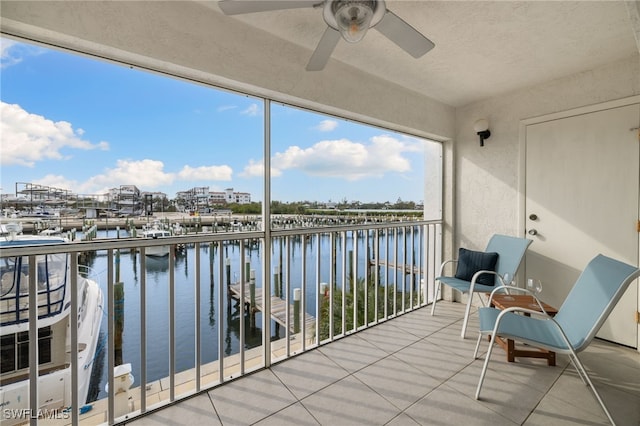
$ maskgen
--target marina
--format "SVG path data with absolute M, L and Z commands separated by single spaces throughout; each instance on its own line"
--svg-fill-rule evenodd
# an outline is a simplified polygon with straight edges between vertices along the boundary
M 175 327 L 182 332 L 176 337 L 178 347 L 191 347 L 194 338 L 196 291 L 193 284 L 197 273 L 200 277 L 200 309 L 201 339 L 209 343 L 202 346 L 202 360 L 207 363 L 217 360 L 220 352 L 228 355 L 239 352 L 240 338 L 240 312 L 237 303 L 240 298 L 240 268 L 244 269 L 246 278 L 254 274 L 253 280 L 247 278 L 243 297 L 245 321 L 244 344 L 247 350 L 263 345 L 261 328 L 263 300 L 261 266 L 262 247 L 245 246 L 245 263 L 241 265 L 239 240 L 230 240 L 220 248 L 215 244 L 188 245 L 184 251 L 176 252 L 174 258 L 145 256 L 145 273 L 147 297 L 153 299 L 153 310 L 147 310 L 147 327 L 148 353 L 155 356 L 147 360 L 149 380 L 158 380 L 169 374 L 169 362 L 166 341 L 168 336 L 170 263 L 174 264 L 174 300 L 176 305 Z M 324 235 L 318 242 L 311 238 L 305 250 L 301 241 L 291 241 L 291 255 L 287 256 L 283 244 L 276 241 L 273 247 L 271 271 L 285 268 L 280 262 L 287 263 L 290 271 L 289 283 L 281 294 L 271 293 L 272 340 L 282 339 L 286 332 L 286 295 L 288 286 L 290 315 L 289 324 L 292 329 L 294 322 L 293 303 L 296 291 L 302 293 L 301 257 L 304 252 L 308 265 L 305 275 L 304 304 L 306 336 L 314 336 L 317 313 L 316 274 L 320 274 L 320 282 L 330 282 L 330 238 Z M 137 323 L 130 324 L 129 318 L 139 318 L 141 274 L 139 252 L 122 253 L 119 259 L 120 281 L 124 283 L 124 305 L 123 361 L 132 363 L 134 377 L 139 377 L 139 331 Z M 193 349 L 180 351 L 175 361 L 177 371 L 193 368 L 195 356 Z M 107 256 L 97 252 L 94 258 L 87 258 L 87 266 L 104 276 L 107 268 Z M 398 283 L 405 283 L 406 294 L 410 292 L 410 282 L 402 271 L 389 267 L 389 274 L 396 270 Z M 343 268 L 343 256 L 339 246 L 335 262 L 338 271 Z M 313 263 L 319 250 L 323 267 L 318 271 Z M 97 398 L 107 396 L 102 389 L 107 375 L 103 375 Z M 211 343 L 219 341 L 219 332 L 224 333 L 222 349 Z M 365 259 L 360 259 L 358 269 L 364 273 L 367 269 Z M 365 242 L 359 239 L 359 250 L 364 254 Z M 195 270 L 197 253 L 201 259 L 199 271 Z M 254 302 L 251 302 L 251 285 L 254 281 Z M 343 283 L 336 283 L 336 290 L 342 290 Z M 217 323 L 220 319 L 224 323 L 220 331 Z M 219 255 L 223 258 L 222 270 Z M 392 238 L 390 248 L 395 245 Z M 382 239 L 383 249 L 386 239 Z
M 184 244 L 179 251 L 173 243 L 168 256 L 144 256 L 151 245 L 139 250 L 140 231 L 116 229 L 100 230 L 93 226 L 86 228 L 94 242 L 122 240 L 130 249 L 83 251 L 79 257 L 81 266 L 98 284 L 103 295 L 112 292 L 114 307 L 109 307 L 106 301 L 101 307 L 102 321 L 94 355 L 91 361 L 92 373 L 86 401 L 79 415 L 82 422 L 106 422 L 110 352 L 114 353 L 114 375 L 131 381 L 121 393 L 127 394 L 124 406 L 116 397 L 115 417 L 162 404 L 175 397 L 218 384 L 265 365 L 265 340 L 269 342 L 269 359 L 278 359 L 317 345 L 332 335 L 351 332 L 369 321 L 354 313 L 370 304 L 368 310 L 391 314 L 420 303 L 422 290 L 415 275 L 423 267 L 397 268 L 398 260 L 414 262 L 414 256 L 396 258 L 387 265 L 375 259 L 374 249 L 393 260 L 397 251 L 419 253 L 420 238 L 414 238 L 410 223 L 392 230 L 345 230 L 341 232 L 306 231 L 305 235 L 295 234 L 274 238 L 269 251 L 269 271 L 273 272 L 268 304 L 264 303 L 262 267 L 264 248 L 259 240 L 245 237 L 244 232 L 232 232 L 216 237 L 216 241 Z M 378 284 L 366 290 L 358 277 L 378 270 Z M 264 336 L 263 307 L 269 305 L 269 336 Z M 114 342 L 108 341 L 109 312 L 113 312 Z M 329 298 L 327 284 L 333 282 L 333 309 Z M 389 300 L 377 302 L 373 294 L 388 294 Z M 85 239 L 86 234 L 79 230 L 76 242 Z M 331 327 L 327 320 L 331 308 L 334 320 Z M 212 229 L 194 236 L 215 235 Z M 240 286 L 241 276 L 247 281 Z
M 154 222 L 179 228 L 181 233 L 253 231 L 262 229 L 260 215 L 233 214 L 229 211 L 224 211 L 193 215 L 178 212 L 157 214 L 153 216 L 110 217 L 88 218 L 75 215 L 68 216 L 57 214 L 33 217 L 13 214 L 9 211 L 5 211 L 1 219 L 5 222 L 9 221 L 21 224 L 25 234 L 38 233 L 45 229 L 56 227 L 66 231 L 73 229 L 80 231 L 90 226 L 95 226 L 97 230 L 109 232 L 111 237 L 117 237 L 119 233 L 129 229 L 141 229 L 151 226 Z M 354 210 L 348 211 L 326 210 L 311 214 L 297 215 L 272 215 L 271 220 L 272 227 L 276 229 L 284 229 L 350 225 L 370 223 L 399 222 L 409 222 L 421 219 L 422 210 Z

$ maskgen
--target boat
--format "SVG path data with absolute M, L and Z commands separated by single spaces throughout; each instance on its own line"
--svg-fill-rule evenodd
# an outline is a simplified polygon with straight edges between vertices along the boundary
M 37 291 L 38 341 L 38 361 L 39 367 L 38 390 L 39 399 L 38 413 L 49 413 L 68 408 L 72 405 L 71 386 L 72 380 L 71 349 L 71 291 L 70 278 L 72 273 L 69 253 L 59 253 L 35 256 L 36 265 L 29 265 L 29 256 L 7 257 L 0 258 L 0 320 L 1 346 L 0 405 L 3 410 L 2 424 L 6 426 L 25 422 L 24 413 L 31 413 L 29 401 L 29 270 L 35 270 Z M 103 312 L 103 294 L 97 282 L 78 274 L 77 289 L 78 313 L 78 357 L 77 368 L 79 409 L 86 407 L 92 370 L 98 344 Z M 21 246 L 64 244 L 69 242 L 60 236 L 27 235 L 17 234 L 16 229 L 0 239 L 0 251 Z M 6 416 L 6 412 L 15 414 Z
M 21 223 L 17 223 L 11 222 L 13 223 L 3 224 L 5 223 L 0 223 L 0 237 L 5 237 L 14 234 L 21 234 L 23 228 Z
M 141 234 L 141 238 L 147 238 L 156 239 L 169 237 L 172 235 L 171 231 L 164 226 L 159 220 L 154 220 L 151 224 L 145 225 Z M 145 255 L 153 257 L 161 257 L 168 256 L 170 251 L 170 245 L 163 245 L 161 246 L 151 246 L 145 248 Z
M 49 227 L 45 229 L 44 229 L 38 233 L 41 236 L 62 236 L 63 234 L 63 229 L 60 227 Z

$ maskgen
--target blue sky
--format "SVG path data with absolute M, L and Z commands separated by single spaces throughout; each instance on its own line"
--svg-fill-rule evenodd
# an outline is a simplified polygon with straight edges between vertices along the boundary
M 65 189 L 80 194 L 100 194 L 116 186 L 134 184 L 144 191 L 162 191 L 172 199 L 178 191 L 207 185 L 213 192 L 233 187 L 235 191 L 249 192 L 255 201 L 262 200 L 263 131 L 264 105 L 262 100 L 78 55 L 16 42 L 1 38 L 0 99 L 1 161 L 0 184 L 3 194 L 14 194 L 17 182 L 28 182 Z M 401 200 L 420 202 L 424 196 L 424 140 L 274 103 L 271 112 L 272 199 L 282 201 L 343 201 L 380 202 Z

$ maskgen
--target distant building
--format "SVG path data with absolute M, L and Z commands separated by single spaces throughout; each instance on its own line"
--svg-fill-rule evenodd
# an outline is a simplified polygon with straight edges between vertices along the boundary
M 333 202 L 326 202 L 324 208 L 327 209 L 336 209 L 337 207 L 337 203 Z
M 123 216 L 136 216 L 142 214 L 144 201 L 140 190 L 134 185 L 119 185 L 121 186 L 109 190 L 109 196 L 115 206 L 118 215 Z
M 225 192 L 210 192 L 209 195 L 208 199 L 210 204 L 216 206 L 222 206 L 228 204 Z
M 227 188 L 224 192 L 225 199 L 227 203 L 247 204 L 251 204 L 251 197 L 249 193 L 243 192 L 234 192 L 232 188 Z
M 159 208 L 161 212 L 163 208 L 163 200 L 167 198 L 166 193 L 160 192 L 142 192 L 141 194 L 143 201 L 143 205 L 144 211 L 146 215 L 152 215 L 154 211 L 154 204 L 158 202 Z
M 70 200 L 75 199 L 76 195 L 68 189 L 62 189 L 38 184 L 23 182 L 17 182 L 16 187 L 15 200 L 24 201 L 32 205 L 36 205 L 61 206 L 66 204 Z
M 192 211 L 204 211 L 211 207 L 223 207 L 229 204 L 235 203 L 240 204 L 247 204 L 251 203 L 251 194 L 243 192 L 234 192 L 232 188 L 228 188 L 221 192 L 210 191 L 208 187 L 195 187 L 188 190 L 176 193 L 176 200 L 184 209 Z
M 193 211 L 199 211 L 201 207 L 205 207 L 208 205 L 209 193 L 209 187 L 195 187 L 188 190 L 176 193 L 176 201 L 183 209 Z
M 162 199 L 167 198 L 167 194 L 162 192 L 149 192 L 145 191 L 140 194 L 144 197 L 149 196 L 154 199 Z

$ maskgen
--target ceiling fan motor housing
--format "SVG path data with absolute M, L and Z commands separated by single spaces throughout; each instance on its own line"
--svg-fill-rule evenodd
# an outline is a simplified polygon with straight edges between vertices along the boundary
M 352 19 L 359 23 L 366 13 L 371 13 L 371 19 L 367 26 L 367 29 L 372 27 L 382 20 L 386 11 L 386 6 L 384 0 L 326 0 L 323 12 L 323 16 L 326 23 L 332 28 L 339 31 L 341 25 L 349 25 L 348 19 Z M 346 8 L 342 13 L 343 8 Z

